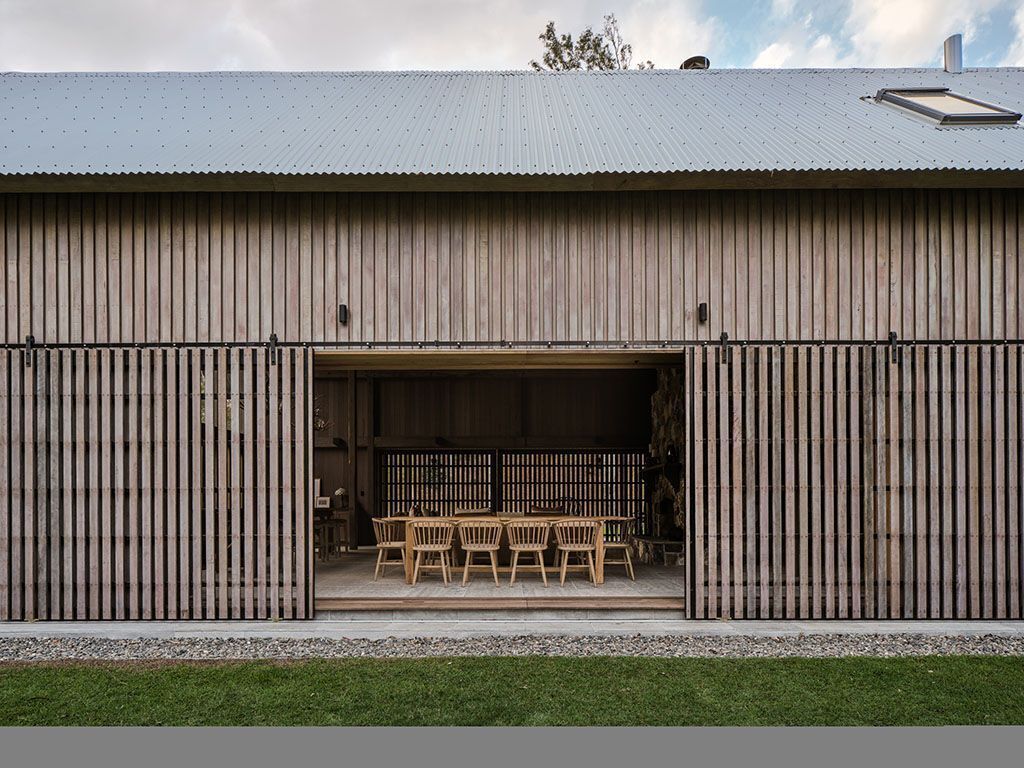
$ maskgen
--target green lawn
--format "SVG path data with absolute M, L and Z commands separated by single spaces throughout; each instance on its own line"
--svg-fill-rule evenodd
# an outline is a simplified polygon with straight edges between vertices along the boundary
M 0 666 L 0 725 L 891 725 L 1024 724 L 1024 658 L 976 657 L 895 659 L 767 660 L 612 658 L 569 659 L 537 657 L 319 661 L 281 664 L 266 663 L 142 665 Z

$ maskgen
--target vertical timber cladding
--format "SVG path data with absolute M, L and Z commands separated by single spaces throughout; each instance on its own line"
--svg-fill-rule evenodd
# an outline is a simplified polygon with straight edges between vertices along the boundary
M 1019 339 L 1024 337 L 1024 257 L 1024 195 L 1021 190 L 939 189 L 536 193 L 190 193 L 0 194 L 0 341 L 19 344 L 32 334 L 39 343 L 265 342 L 271 333 L 295 342 L 572 341 L 603 343 L 669 339 L 708 341 L 719 338 L 799 341 L 884 339 L 893 330 L 902 339 Z M 349 322 L 336 321 L 341 302 L 349 308 Z M 699 322 L 699 304 L 707 303 L 708 322 Z
M 690 482 L 687 514 L 690 561 L 687 568 L 688 612 L 694 618 L 1021 618 L 1024 614 L 1024 539 L 1022 485 L 1024 473 L 1024 344 L 844 345 L 756 345 L 690 348 L 684 354 L 688 442 L 683 459 Z
M 0 349 L 0 620 L 69 619 L 305 618 L 312 614 L 310 510 L 310 449 L 305 431 L 311 417 L 312 352 L 305 348 L 256 346 L 144 347 Z

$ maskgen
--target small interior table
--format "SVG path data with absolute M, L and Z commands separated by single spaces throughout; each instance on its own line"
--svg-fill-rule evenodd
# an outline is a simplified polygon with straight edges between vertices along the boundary
M 340 553 L 342 547 L 345 552 L 351 551 L 355 534 L 354 527 L 354 516 L 351 510 L 341 510 L 334 513 L 338 515 L 339 511 L 341 516 L 328 518 L 323 520 L 314 520 L 314 532 L 320 543 L 320 561 L 327 561 L 335 549 Z M 344 537 L 342 542 L 342 532 Z

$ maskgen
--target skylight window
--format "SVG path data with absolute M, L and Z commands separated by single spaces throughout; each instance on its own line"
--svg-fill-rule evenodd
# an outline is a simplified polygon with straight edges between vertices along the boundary
M 935 120 L 941 125 L 962 125 L 1015 124 L 1021 117 L 1021 113 L 1011 111 L 1002 107 L 955 93 L 946 88 L 907 88 L 903 89 L 881 89 L 876 96 L 876 100 L 890 103 L 915 112 Z

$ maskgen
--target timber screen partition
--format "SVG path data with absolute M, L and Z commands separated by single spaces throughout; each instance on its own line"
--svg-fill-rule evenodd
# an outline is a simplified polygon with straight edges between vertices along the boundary
M 0 348 L 0 619 L 141 619 L 306 617 L 312 615 L 310 537 L 310 440 L 312 353 L 307 349 L 243 346 Z
M 1024 416 L 1021 343 L 904 345 L 762 344 L 690 348 L 683 352 L 687 439 L 682 460 L 687 478 L 685 508 L 689 546 L 687 611 L 692 617 L 795 618 L 1019 618 L 1024 614 L 1022 496 Z
M 408 514 L 411 507 L 416 506 L 434 514 L 451 515 L 459 508 L 493 508 L 495 495 L 493 485 L 494 451 L 440 451 L 389 450 L 378 453 L 379 513 L 388 517 Z
M 634 517 L 638 532 L 645 532 L 643 467 L 646 459 L 644 452 L 636 450 L 545 450 L 503 449 L 486 451 L 424 450 L 386 450 L 379 453 L 378 473 L 380 512 L 388 516 L 407 514 L 410 506 L 417 505 L 440 514 L 452 514 L 459 508 L 486 508 L 510 514 L 524 514 L 532 505 L 562 508 L 583 515 L 618 515 Z
M 555 452 L 518 450 L 504 452 L 502 456 L 500 482 L 503 511 L 524 514 L 532 504 L 541 506 L 561 502 L 569 512 L 576 510 L 581 515 L 627 516 L 635 519 L 635 533 L 646 533 L 647 526 L 644 511 L 644 486 L 643 469 L 646 463 L 646 453 L 634 450 L 612 451 L 573 451 Z

